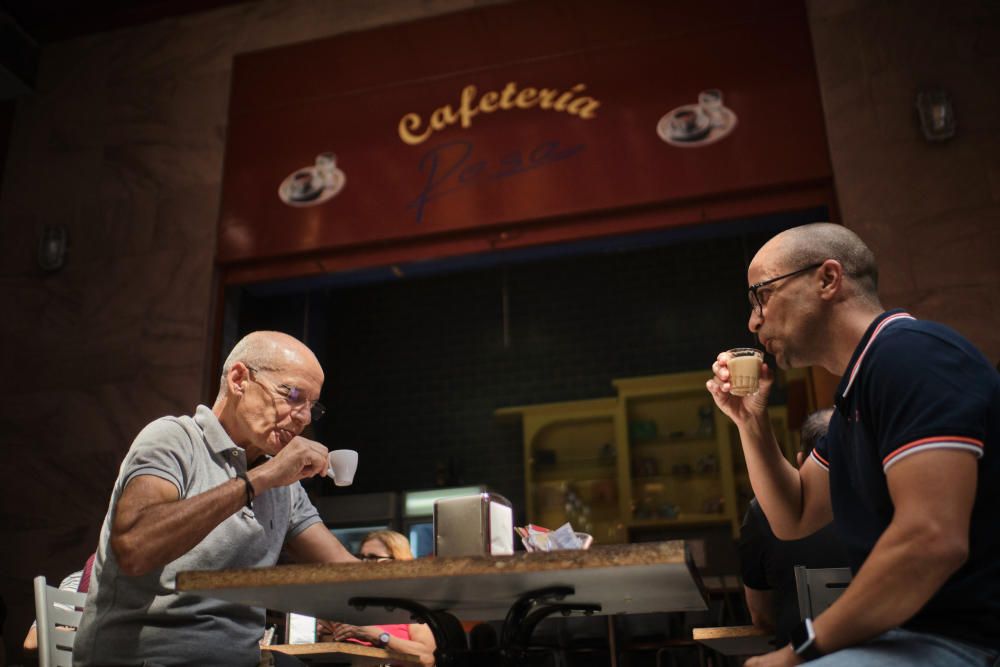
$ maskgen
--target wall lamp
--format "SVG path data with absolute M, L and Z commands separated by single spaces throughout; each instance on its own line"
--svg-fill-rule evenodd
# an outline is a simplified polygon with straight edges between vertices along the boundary
M 48 272 L 53 272 L 62 268 L 65 262 L 68 244 L 68 235 L 66 227 L 61 225 L 45 225 L 42 230 L 38 256 L 38 264 L 41 269 Z
M 925 138 L 929 142 L 936 142 L 945 141 L 955 136 L 956 128 L 954 111 L 951 100 L 946 92 L 939 88 L 927 88 L 919 91 L 917 95 L 916 104 L 920 119 L 921 129 Z

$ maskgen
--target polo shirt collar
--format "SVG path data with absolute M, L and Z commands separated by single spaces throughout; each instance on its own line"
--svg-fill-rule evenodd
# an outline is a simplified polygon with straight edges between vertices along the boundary
M 882 313 L 873 320 L 856 348 L 848 365 L 847 370 L 840 381 L 834 401 L 838 403 L 846 399 L 859 373 L 866 354 L 878 335 L 893 323 L 902 320 L 915 320 L 913 316 L 901 309 L 894 309 Z
M 210 408 L 204 405 L 198 405 L 194 416 L 194 420 L 202 430 L 205 436 L 206 442 L 211 450 L 218 453 L 223 453 L 236 449 L 241 449 L 232 440 L 224 428 Z

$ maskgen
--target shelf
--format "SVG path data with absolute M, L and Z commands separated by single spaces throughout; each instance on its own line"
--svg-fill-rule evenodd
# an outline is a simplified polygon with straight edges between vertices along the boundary
M 532 460 L 529 464 L 540 470 L 551 470 L 563 468 L 577 468 L 582 467 L 615 469 L 616 463 L 616 458 L 580 458 L 578 459 L 562 459 L 552 463 L 547 462 L 543 463 Z
M 695 513 L 683 513 L 672 519 L 661 518 L 647 519 L 633 519 L 627 522 L 628 528 L 650 528 L 671 527 L 693 525 L 720 524 L 725 524 L 730 523 L 730 519 L 727 515 L 721 514 Z
M 581 484 L 589 482 L 601 482 L 616 481 L 615 468 L 579 468 L 574 470 L 560 469 L 534 470 L 532 476 L 535 483 L 542 484 L 556 484 L 560 483 L 575 484 Z
M 636 448 L 646 446 L 694 445 L 709 445 L 715 447 L 718 441 L 715 437 L 688 436 L 676 437 L 660 436 L 655 438 L 636 440 L 631 440 L 631 447 Z
M 635 476 L 631 478 L 634 483 L 638 484 L 653 483 L 663 481 L 713 481 L 718 482 L 721 477 L 720 470 L 702 473 L 694 472 L 682 474 L 680 473 L 666 473 L 654 475 L 649 475 Z

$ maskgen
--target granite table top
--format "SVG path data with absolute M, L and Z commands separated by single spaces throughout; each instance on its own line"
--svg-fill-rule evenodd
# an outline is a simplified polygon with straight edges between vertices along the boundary
M 463 620 L 502 620 L 513 603 L 524 593 L 552 586 L 569 586 L 575 591 L 563 602 L 600 603 L 604 614 L 692 611 L 707 609 L 700 582 L 682 541 L 596 546 L 586 550 L 533 553 L 519 552 L 511 556 L 448 557 L 377 563 L 355 563 L 288 565 L 254 569 L 181 572 L 177 578 L 177 590 L 250 605 L 358 624 L 410 622 L 408 611 L 375 607 L 357 608 L 347 602 L 354 597 L 402 598 L 416 602 L 432 610 L 446 610 Z

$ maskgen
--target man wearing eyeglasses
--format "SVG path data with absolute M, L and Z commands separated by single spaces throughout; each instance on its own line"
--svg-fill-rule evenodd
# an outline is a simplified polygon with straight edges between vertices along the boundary
M 966 340 L 944 325 L 918 320 L 902 310 L 883 311 L 877 293 L 877 269 L 873 254 L 856 234 L 838 225 L 822 223 L 789 229 L 764 244 L 747 269 L 751 307 L 749 327 L 781 368 L 820 366 L 841 377 L 829 431 L 799 470 L 782 457 L 765 410 L 774 376 L 763 366 L 759 394 L 742 397 L 731 394 L 727 353 L 720 353 L 707 386 L 717 404 L 738 427 L 754 492 L 776 535 L 783 540 L 805 537 L 833 519 L 855 574 L 852 584 L 827 611 L 798 625 L 787 648 L 747 661 L 748 666 L 790 665 L 813 660 L 818 666 L 993 665 L 1000 662 L 1000 529 L 1000 431 L 1000 378 L 986 359 Z
M 151 422 L 136 438 L 122 464 L 102 530 L 86 608 L 74 648 L 74 665 L 257 665 L 260 659 L 258 644 L 264 629 L 264 610 L 173 591 L 177 572 L 188 570 L 274 566 L 283 547 L 299 562 L 338 562 L 355 560 L 326 528 L 299 483 L 302 478 L 328 474 L 327 448 L 300 435 L 304 428 L 324 414 L 318 399 L 325 375 L 313 353 L 298 340 L 277 332 L 254 332 L 238 342 L 224 364 L 219 393 L 212 407 L 199 406 L 193 416 L 167 417 Z

